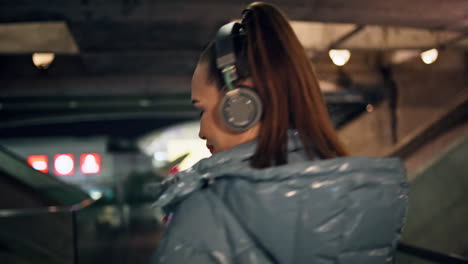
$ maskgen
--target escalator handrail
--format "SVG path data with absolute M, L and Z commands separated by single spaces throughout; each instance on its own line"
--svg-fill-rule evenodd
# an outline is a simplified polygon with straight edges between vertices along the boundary
M 384 156 L 397 156 L 403 159 L 406 159 L 413 154 L 428 142 L 433 140 L 448 129 L 466 120 L 467 116 L 466 108 L 468 104 L 468 91 L 464 90 L 457 94 L 456 98 L 452 104 L 448 108 L 447 112 L 440 116 L 431 123 L 421 127 L 403 139 L 389 151 Z
M 433 262 L 451 264 L 468 264 L 468 259 L 463 257 L 456 254 L 448 253 L 443 253 L 428 249 L 415 246 L 400 242 L 397 246 L 397 251 L 413 256 Z
M 0 209 L 0 218 L 5 217 L 26 216 L 39 214 L 44 213 L 51 213 L 72 212 L 77 211 L 84 208 L 89 206 L 96 202 L 97 200 L 91 198 L 82 201 L 79 203 L 73 205 L 61 206 L 51 206 L 34 208 L 16 209 Z

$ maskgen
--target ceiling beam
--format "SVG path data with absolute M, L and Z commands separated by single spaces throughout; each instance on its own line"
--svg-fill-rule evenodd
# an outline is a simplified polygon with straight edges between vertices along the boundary
M 314 61 L 318 60 L 320 57 L 326 55 L 330 49 L 334 49 L 336 48 L 344 42 L 354 36 L 359 32 L 365 28 L 365 26 L 363 25 L 356 25 L 352 30 L 346 33 L 331 43 L 330 43 L 328 47 L 320 49 L 319 50 L 318 52 L 314 52 L 311 59 Z
M 11 1 L 3 1 L 0 10 L 0 22 L 64 20 L 70 22 L 75 21 L 131 21 L 135 22 L 142 21 L 150 22 L 177 21 L 185 23 L 191 23 L 197 21 L 203 21 L 212 26 L 216 22 L 239 18 L 241 11 L 246 5 L 246 1 L 215 1 L 211 0 L 163 1 L 144 0 L 138 1 L 91 0 L 57 1 L 48 2 L 48 4 L 32 0 Z M 464 0 L 435 0 L 415 1 L 399 0 L 377 1 L 347 0 L 323 1 L 310 1 L 298 0 L 282 1 L 270 1 L 280 7 L 288 17 L 294 20 L 368 24 L 380 25 L 409 26 L 436 29 L 444 28 L 466 18 L 468 8 Z M 456 29 L 463 30 L 467 25 L 463 25 Z
M 75 41 L 73 36 L 70 32 L 65 22 L 58 22 L 20 23 L 0 24 L 0 54 L 20 54 L 38 52 L 51 52 L 61 54 L 75 54 L 79 53 L 79 48 Z
M 450 47 L 452 47 L 460 43 L 466 39 L 468 38 L 468 29 L 465 33 L 461 33 L 457 36 L 452 39 L 449 40 L 444 43 L 441 44 L 437 47 L 440 49 L 446 49 Z M 468 47 L 468 44 L 467 45 Z

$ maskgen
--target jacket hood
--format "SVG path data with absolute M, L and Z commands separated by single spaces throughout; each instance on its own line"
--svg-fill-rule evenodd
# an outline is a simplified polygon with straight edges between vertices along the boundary
M 397 244 L 406 214 L 408 194 L 408 187 L 405 170 L 400 160 L 396 158 L 347 157 L 313 161 L 307 160 L 296 132 L 290 132 L 288 142 L 289 164 L 263 169 L 255 169 L 248 166 L 248 160 L 253 155 L 256 145 L 255 141 L 243 144 L 224 152 L 218 153 L 209 158 L 202 160 L 190 169 L 169 177 L 162 186 L 161 194 L 155 205 L 169 210 L 194 192 L 204 188 L 214 182 L 225 182 L 228 192 L 222 195 L 223 202 L 255 241 L 269 252 L 274 252 L 272 258 L 282 263 L 294 263 L 291 259 L 300 259 L 315 260 L 319 263 L 331 263 L 330 259 L 339 259 L 339 263 L 388 263 L 390 254 Z

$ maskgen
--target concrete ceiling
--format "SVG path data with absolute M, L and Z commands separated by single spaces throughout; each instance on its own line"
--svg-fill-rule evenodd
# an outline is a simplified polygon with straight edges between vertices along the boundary
M 173 87 L 186 87 L 201 48 L 213 37 L 218 26 L 230 20 L 239 18 L 241 11 L 249 1 L 165 1 L 143 0 L 79 0 L 42 2 L 33 0 L 0 1 L 0 77 L 23 79 L 38 74 L 31 70 L 30 59 L 24 59 L 34 52 L 54 52 L 58 54 L 54 68 L 49 73 L 51 77 L 57 75 L 61 78 L 73 78 L 77 76 L 94 79 L 98 75 L 152 74 L 152 79 L 166 83 L 168 78 L 175 81 Z M 381 1 L 359 0 L 291 0 L 287 1 L 269 1 L 280 7 L 293 22 L 293 27 L 312 58 L 324 55 L 330 47 L 359 50 L 424 49 L 447 46 L 466 49 L 468 45 L 468 0 L 393 0 Z M 168 91 L 163 87 L 160 92 Z
M 61 54 L 81 54 L 85 64 L 93 72 L 127 71 L 125 67 L 153 67 L 157 73 L 175 72 L 187 74 L 188 69 L 193 67 L 194 59 L 204 44 L 212 38 L 218 26 L 232 19 L 238 19 L 242 10 L 250 1 L 222 1 L 206 0 L 202 1 L 108 0 L 85 0 L 53 1 L 20 0 L 0 2 L 0 54 L 21 54 L 37 51 L 51 51 Z M 351 37 L 335 46 L 344 48 L 361 49 L 404 48 L 424 48 L 461 38 L 455 45 L 460 45 L 468 32 L 468 0 L 389 0 L 385 1 L 353 0 L 289 0 L 287 1 L 269 1 L 281 8 L 290 19 L 300 21 L 295 23 L 295 28 L 306 48 L 313 50 L 324 50 L 348 33 L 357 25 L 367 25 Z M 399 27 L 413 27 L 417 29 L 403 29 Z M 328 22 L 326 24 L 309 22 Z
M 192 52 L 197 52 L 213 35 L 218 26 L 230 20 L 239 18 L 241 11 L 249 1 L 195 1 L 109 0 L 79 0 L 42 2 L 33 0 L 0 2 L 0 24 L 12 27 L 11 23 L 40 22 L 52 22 L 65 23 L 82 54 L 93 53 L 161 53 L 172 52 L 185 54 L 190 57 Z M 468 32 L 468 2 L 464 0 L 394 0 L 380 1 L 358 0 L 291 0 L 289 1 L 270 1 L 280 7 L 290 19 L 300 21 L 295 28 L 307 45 L 315 42 L 316 47 L 337 39 L 352 30 L 352 24 L 390 26 L 385 28 L 377 27 L 367 27 L 343 44 L 352 48 L 365 48 L 363 43 L 373 46 L 386 47 L 382 44 L 383 38 L 387 38 L 387 48 L 406 40 L 405 47 L 421 46 L 421 40 L 426 39 L 435 43 L 449 40 Z M 40 38 L 38 28 L 31 28 L 28 35 L 20 25 L 16 25 L 16 33 L 29 40 L 29 46 Z M 10 27 L 10 34 L 5 34 L 5 29 L 0 29 L 0 52 L 8 52 L 7 46 L 14 39 Z M 36 50 L 53 49 L 58 41 L 63 41 L 65 45 L 70 45 L 70 37 L 66 36 L 62 40 L 49 38 L 49 42 L 43 41 L 42 47 L 39 42 Z M 49 28 L 42 23 L 43 38 L 57 33 L 57 29 Z M 414 30 L 401 30 L 395 27 L 412 27 L 432 31 L 428 32 Z M 305 22 L 327 22 L 332 24 L 303 23 Z M 63 48 L 56 48 L 57 52 L 66 53 Z M 369 42 L 369 36 L 378 36 Z M 70 51 L 76 49 L 71 46 Z M 53 44 L 48 46 L 44 43 Z
M 1 2 L 0 22 L 37 21 L 43 21 L 64 20 L 77 25 L 91 23 L 115 25 L 120 24 L 132 25 L 153 23 L 160 24 L 169 23 L 197 27 L 201 25 L 211 25 L 240 17 L 241 11 L 250 1 L 220 1 L 212 0 L 196 1 L 192 0 L 180 1 L 130 0 L 76 0 L 62 1 L 58 0 L 43 2 L 32 0 L 19 0 Z M 402 0 L 372 1 L 364 0 L 290 0 L 286 1 L 268 1 L 282 8 L 288 17 L 294 20 L 382 25 L 406 26 L 435 29 L 442 29 L 464 31 L 468 25 L 468 8 L 466 0 L 416 0 L 412 1 Z
M 47 2 L 34 0 L 17 0 L 13 1 L 0 1 L 0 79 L 3 84 L 0 88 L 0 120 L 13 120 L 11 114 L 5 111 L 9 103 L 18 104 L 13 97 L 27 96 L 26 104 L 43 100 L 32 96 L 56 96 L 70 100 L 66 96 L 113 95 L 178 94 L 187 97 L 189 93 L 190 79 L 199 51 L 214 35 L 218 27 L 228 21 L 239 18 L 242 10 L 250 1 L 224 1 L 206 0 L 202 1 L 108 0 L 52 0 Z M 468 46 L 468 0 L 462 0 L 307 0 L 291 0 L 287 1 L 267 1 L 278 5 L 293 22 L 293 27 L 311 57 L 326 71 L 330 69 L 323 56 L 330 47 L 353 49 L 360 54 L 352 56 L 367 62 L 365 52 L 375 53 L 384 50 L 407 49 L 423 49 L 435 47 L 446 47 L 466 50 Z M 51 68 L 46 72 L 40 72 L 31 65 L 31 52 L 54 51 L 57 55 Z M 358 74 L 372 80 L 381 78 L 371 71 L 375 64 L 366 66 Z

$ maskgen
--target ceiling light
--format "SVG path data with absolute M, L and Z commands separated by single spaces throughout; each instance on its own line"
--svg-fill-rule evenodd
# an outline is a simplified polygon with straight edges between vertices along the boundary
M 32 60 L 35 66 L 39 69 L 47 69 L 53 61 L 55 57 L 55 54 L 53 53 L 34 53 L 32 56 Z
M 346 64 L 349 61 L 351 54 L 349 50 L 343 49 L 337 50 L 339 49 L 332 49 L 329 51 L 329 55 L 335 65 L 342 66 Z
M 434 48 L 435 49 L 432 49 L 422 52 L 420 56 L 421 56 L 422 61 L 426 64 L 431 64 L 437 60 L 438 56 L 438 50 Z

